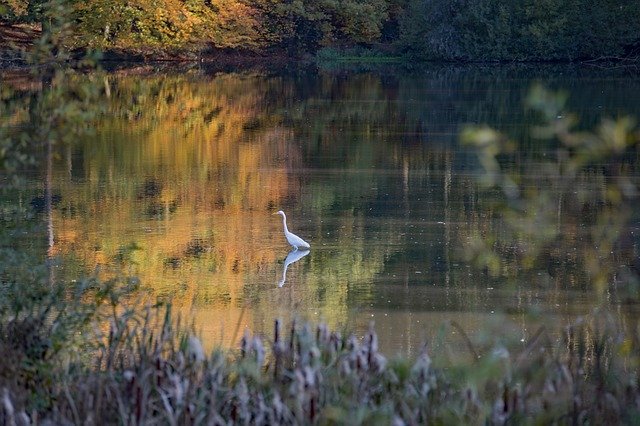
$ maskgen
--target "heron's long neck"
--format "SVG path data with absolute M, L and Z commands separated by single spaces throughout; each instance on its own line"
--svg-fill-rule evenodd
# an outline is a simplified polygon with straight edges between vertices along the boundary
M 286 215 L 283 214 L 282 216 L 283 220 L 284 231 L 289 233 L 286 221 Z

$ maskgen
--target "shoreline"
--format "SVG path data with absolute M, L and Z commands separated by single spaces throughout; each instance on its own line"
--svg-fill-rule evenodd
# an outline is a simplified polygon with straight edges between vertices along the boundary
M 581 65 L 606 68 L 636 68 L 640 73 L 640 56 L 632 57 L 617 57 L 611 56 L 578 60 L 498 61 L 412 61 L 397 54 L 389 54 L 383 46 L 367 51 L 375 55 L 353 54 L 354 47 L 345 47 L 338 49 L 330 47 L 318 51 L 315 55 L 310 53 L 303 56 L 294 56 L 281 49 L 274 48 L 259 52 L 250 50 L 206 48 L 199 51 L 186 49 L 165 49 L 149 47 L 146 48 L 112 48 L 102 51 L 99 55 L 98 61 L 104 68 L 109 70 L 155 64 L 172 65 L 198 65 L 206 68 L 223 70 L 246 69 L 255 69 L 274 70 L 324 64 L 328 66 L 358 65 L 369 66 L 396 66 L 412 68 L 434 65 L 442 65 L 461 66 L 465 65 L 490 66 L 519 65 Z M 0 71 L 15 70 L 23 70 L 31 66 L 24 58 L 25 52 L 35 44 L 42 34 L 40 26 L 36 24 L 14 24 L 0 23 Z M 81 60 L 89 51 L 77 50 L 70 53 L 74 60 Z M 329 55 L 323 54 L 330 51 Z

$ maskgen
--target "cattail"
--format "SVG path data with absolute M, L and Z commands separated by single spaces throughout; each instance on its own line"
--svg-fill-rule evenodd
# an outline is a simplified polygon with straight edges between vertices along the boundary
M 314 365 L 316 365 L 316 362 L 319 362 L 321 357 L 321 353 L 319 348 L 316 346 L 314 346 L 309 349 L 308 354 L 309 364 Z
M 241 352 L 241 357 L 244 359 L 247 355 L 248 351 L 250 350 L 249 345 L 249 341 L 250 337 L 249 332 L 250 331 L 246 330 L 241 340 L 240 346 Z
M 377 336 L 373 328 L 375 323 L 371 322 L 369 328 L 369 330 L 366 337 L 367 359 L 368 364 L 372 364 L 373 359 L 378 349 L 378 341 Z
M 272 407 L 274 420 L 270 423 L 280 423 L 284 416 L 283 415 L 285 408 L 279 393 L 275 391 L 272 400 Z
M 274 362 L 274 379 L 280 376 L 280 372 L 282 367 L 284 350 L 284 344 L 281 340 L 281 335 L 280 337 L 281 329 L 281 324 L 280 320 L 276 320 L 274 327 L 274 335 L 273 354 L 275 359 Z
M 395 414 L 392 420 L 391 425 L 392 426 L 405 426 L 406 423 L 403 420 L 403 419 L 396 415 Z
M 353 351 L 357 350 L 358 346 L 358 342 L 355 336 L 354 335 L 350 335 L 347 341 L 347 345 L 346 346 L 347 350 L 352 351 Z
M 253 340 L 252 343 L 253 349 L 255 353 L 256 357 L 256 362 L 258 366 L 262 366 L 265 356 L 264 347 L 261 340 L 257 335 Z
M 8 426 L 16 426 L 15 417 L 15 410 L 11 401 L 7 388 L 3 388 L 3 397 L 2 401 L 5 414 L 5 421 Z
M 327 327 L 326 324 L 322 323 L 318 325 L 316 335 L 316 340 L 320 346 L 324 347 L 329 340 L 329 332 Z
M 303 396 L 305 385 L 305 377 L 300 368 L 296 369 L 294 374 L 295 376 L 296 393 L 300 398 L 302 394 Z
M 344 359 L 340 362 L 339 366 L 339 370 L 342 376 L 348 376 L 350 375 L 352 371 L 350 363 L 348 359 Z
M 317 407 L 316 409 L 317 402 L 315 397 L 311 397 L 309 405 L 309 418 L 312 423 L 315 418 L 316 416 Z
M 294 353 L 295 331 L 296 333 L 296 323 L 295 318 L 292 322 L 290 332 L 289 351 L 289 353 L 293 355 Z
M 387 359 L 381 354 L 380 353 L 376 353 L 371 359 L 370 363 L 371 365 L 372 370 L 374 370 L 378 374 L 383 372 L 385 368 L 387 363 Z
M 333 332 L 335 333 L 331 333 L 330 339 L 330 343 L 332 350 L 333 354 L 339 352 L 342 348 L 342 338 L 340 333 L 338 332 Z
M 194 336 L 188 336 L 188 351 L 191 361 L 202 362 L 205 358 L 204 350 L 201 343 L 199 339 Z
M 274 343 L 277 344 L 279 343 L 280 339 L 280 333 L 281 323 L 279 319 L 276 319 L 274 323 Z

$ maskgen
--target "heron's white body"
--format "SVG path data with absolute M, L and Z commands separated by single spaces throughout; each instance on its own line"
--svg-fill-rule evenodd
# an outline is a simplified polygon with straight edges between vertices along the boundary
M 309 243 L 308 243 L 298 236 L 290 232 L 288 229 L 286 221 L 286 216 L 283 211 L 279 211 L 275 214 L 278 214 L 282 216 L 283 220 L 284 233 L 288 243 L 295 249 L 309 249 L 310 247 Z

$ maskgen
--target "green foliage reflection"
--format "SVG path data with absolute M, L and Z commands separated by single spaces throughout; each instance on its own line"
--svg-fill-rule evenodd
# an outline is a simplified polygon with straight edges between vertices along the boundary
M 483 182 L 487 188 L 497 188 L 505 195 L 495 207 L 508 226 L 500 231 L 479 235 L 468 254 L 478 264 L 487 268 L 494 275 L 513 275 L 515 271 L 504 270 L 499 260 L 505 257 L 515 260 L 518 267 L 534 272 L 559 273 L 563 265 L 576 267 L 580 271 L 578 279 L 596 287 L 603 296 L 611 287 L 636 291 L 638 286 L 637 237 L 629 223 L 639 217 L 632 207 L 638 196 L 637 167 L 640 141 L 634 119 L 624 117 L 616 120 L 604 119 L 593 132 L 575 130 L 578 117 L 565 110 L 566 95 L 535 87 L 529 94 L 526 105 L 539 122 L 531 131 L 533 140 L 541 141 L 544 149 L 533 155 L 518 159 L 519 145 L 502 134 L 489 128 L 469 127 L 462 134 L 463 141 L 476 147 L 486 173 Z

